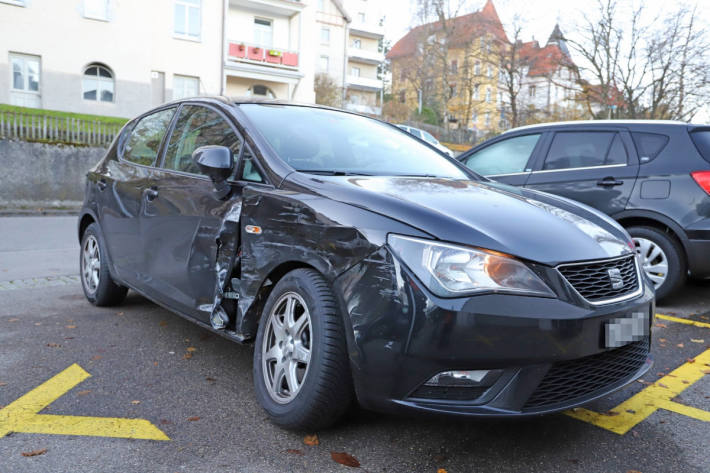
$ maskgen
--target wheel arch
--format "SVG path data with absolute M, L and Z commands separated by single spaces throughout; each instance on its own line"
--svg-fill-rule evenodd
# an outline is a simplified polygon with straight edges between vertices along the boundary
M 657 213 L 648 211 L 627 211 L 614 215 L 614 219 L 625 228 L 632 226 L 645 226 L 659 229 L 675 239 L 680 245 L 682 252 L 687 264 L 688 246 L 688 240 L 687 236 L 681 227 L 675 222 L 669 218 Z
M 84 233 L 90 224 L 97 222 L 97 220 L 91 211 L 85 210 L 81 215 L 79 219 L 78 226 L 78 238 L 80 243 L 82 239 L 84 234 Z

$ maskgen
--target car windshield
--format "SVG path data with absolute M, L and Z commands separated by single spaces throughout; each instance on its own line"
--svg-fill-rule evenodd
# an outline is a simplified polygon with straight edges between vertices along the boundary
M 469 179 L 466 174 L 441 154 L 394 127 L 369 118 L 347 113 L 310 107 L 266 104 L 241 104 L 241 108 L 282 160 L 298 171 L 323 174 L 424 176 Z

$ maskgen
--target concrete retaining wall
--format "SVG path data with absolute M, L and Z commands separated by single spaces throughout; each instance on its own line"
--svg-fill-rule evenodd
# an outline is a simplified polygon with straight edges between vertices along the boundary
M 101 158 L 106 150 L 102 148 L 78 147 L 62 145 L 52 145 L 10 140 L 0 140 L 0 209 L 70 208 L 77 208 L 81 205 L 84 195 L 85 175 Z

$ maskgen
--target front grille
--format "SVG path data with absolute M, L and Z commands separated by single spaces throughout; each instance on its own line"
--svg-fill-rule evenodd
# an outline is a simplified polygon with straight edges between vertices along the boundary
M 432 386 L 422 385 L 413 392 L 409 397 L 413 398 L 439 400 L 466 401 L 471 401 L 480 397 L 488 388 L 484 387 L 458 386 Z
M 631 256 L 598 262 L 558 265 L 558 270 L 582 297 L 591 302 L 602 302 L 631 294 L 637 291 L 639 287 L 638 275 L 635 255 Z M 608 270 L 619 270 L 623 286 L 615 289 L 612 285 L 612 280 Z
M 633 375 L 643 366 L 648 357 L 650 345 L 650 340 L 648 336 L 645 339 L 605 352 L 577 359 L 555 363 L 550 369 L 524 406 L 523 410 L 533 410 L 562 403 L 568 403 L 578 399 L 584 398 L 603 390 Z

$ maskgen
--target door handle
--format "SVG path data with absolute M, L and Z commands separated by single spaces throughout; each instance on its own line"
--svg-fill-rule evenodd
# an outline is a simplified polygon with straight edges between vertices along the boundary
M 148 188 L 145 192 L 146 197 L 148 201 L 152 201 L 158 197 L 158 189 L 154 187 L 150 187 L 152 188 Z
M 599 186 L 606 187 L 612 187 L 622 185 L 624 184 L 624 182 L 620 180 L 618 180 L 613 177 L 607 177 L 599 181 L 597 181 L 597 185 Z
M 105 190 L 107 186 L 107 182 L 106 179 L 102 178 L 97 182 L 97 186 L 100 192 Z

